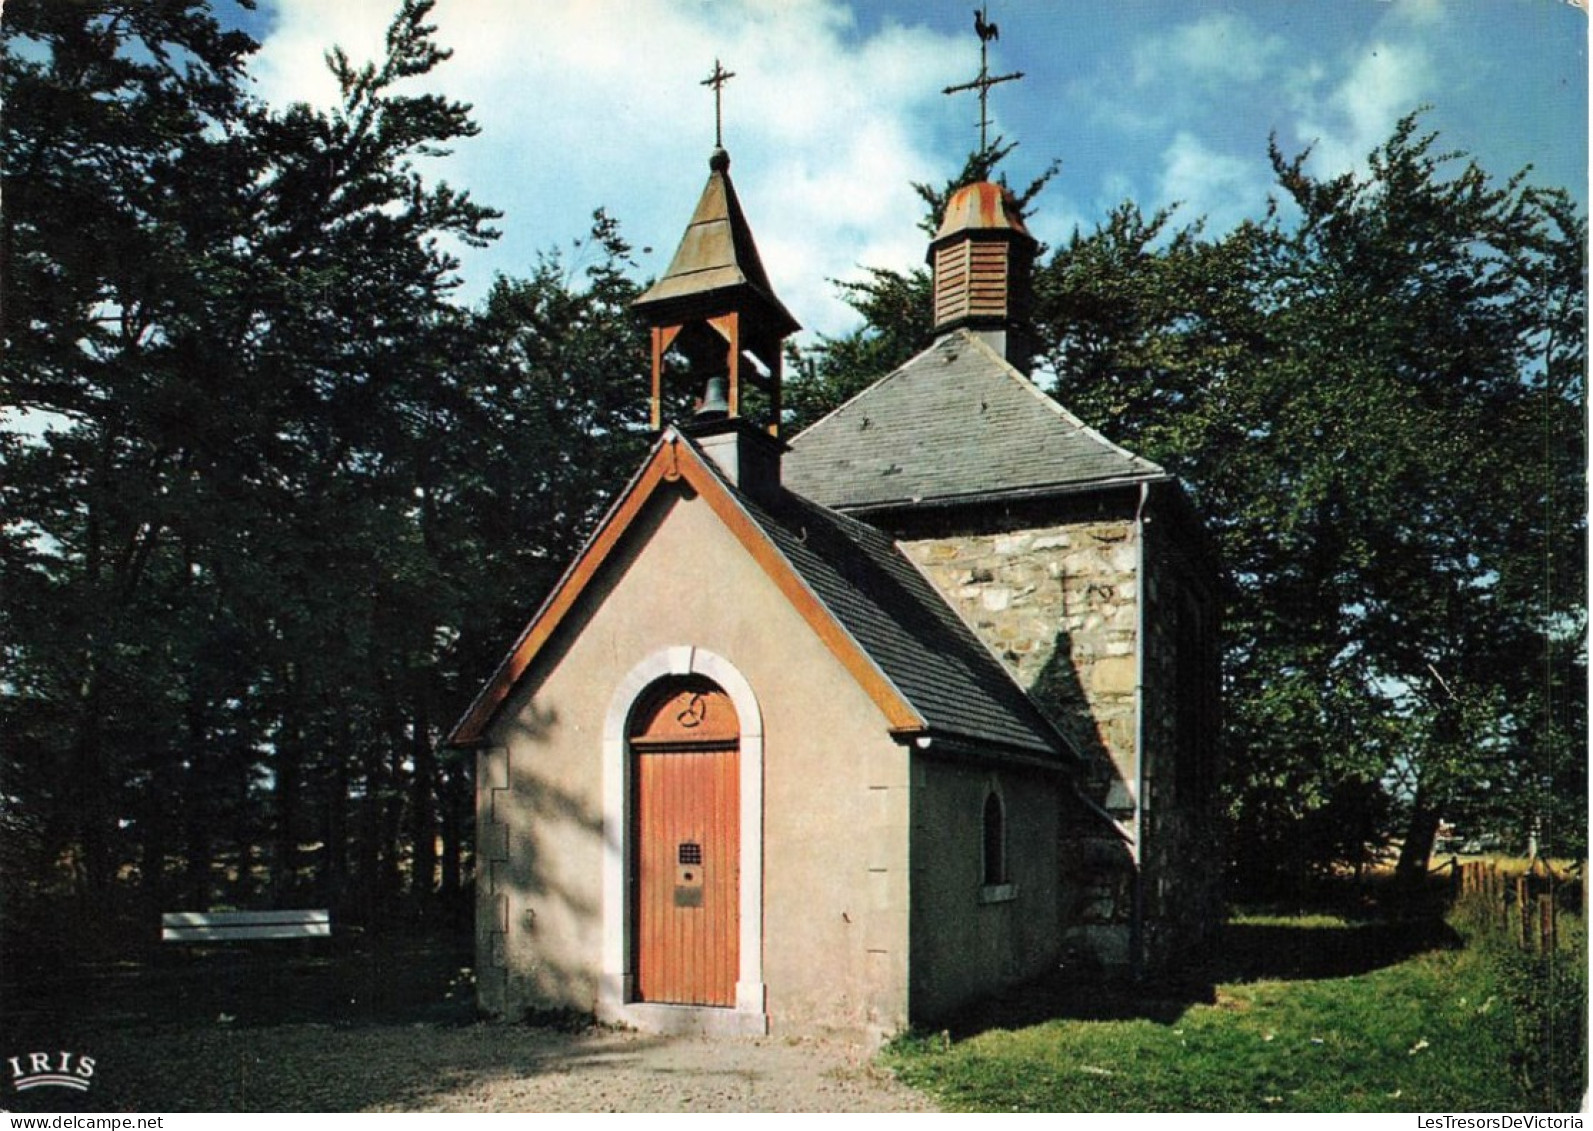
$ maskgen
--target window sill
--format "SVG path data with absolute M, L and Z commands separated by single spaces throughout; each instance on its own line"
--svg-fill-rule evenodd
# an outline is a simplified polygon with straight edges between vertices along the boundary
M 980 904 L 993 904 L 1014 901 L 1018 893 L 1017 886 L 1014 882 L 996 885 L 985 885 L 981 887 L 978 900 Z

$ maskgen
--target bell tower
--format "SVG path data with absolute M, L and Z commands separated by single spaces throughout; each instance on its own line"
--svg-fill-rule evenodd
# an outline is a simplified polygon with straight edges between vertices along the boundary
M 784 441 L 780 440 L 782 341 L 800 327 L 773 292 L 729 174 L 730 158 L 722 143 L 722 87 L 732 75 L 716 59 L 713 73 L 703 82 L 715 92 L 716 143 L 709 160 L 709 178 L 668 270 L 632 304 L 651 328 L 651 426 L 655 431 L 663 428 L 669 381 L 677 378 L 665 358 L 673 349 L 687 361 L 686 380 L 704 383 L 692 420 L 679 422 L 731 482 L 754 496 L 778 490 Z
M 650 418 L 653 429 L 662 429 L 672 373 L 665 357 L 673 350 L 688 362 L 688 380 L 704 383 L 696 414 L 685 430 L 701 440 L 721 431 L 759 431 L 780 447 L 782 341 L 800 327 L 774 293 L 730 177 L 730 158 L 722 143 L 721 92 L 731 75 L 716 60 L 713 74 L 703 84 L 715 89 L 716 143 L 709 160 L 709 178 L 667 272 L 633 303 L 651 329 L 652 376 Z
M 760 423 L 769 436 L 778 436 L 781 407 L 781 344 L 799 325 L 774 294 L 729 175 L 730 159 L 725 149 L 716 147 L 709 160 L 709 178 L 669 269 L 633 305 L 651 328 L 652 360 L 651 424 L 655 430 L 663 426 L 665 383 L 670 377 L 664 358 L 672 349 L 684 356 L 698 380 L 709 380 L 700 414 L 743 419 L 751 409 L 749 389 L 764 393 Z

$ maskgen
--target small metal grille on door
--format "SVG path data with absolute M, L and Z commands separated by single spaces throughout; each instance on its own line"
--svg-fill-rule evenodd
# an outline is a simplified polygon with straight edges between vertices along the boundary
M 677 852 L 677 881 L 674 893 L 674 903 L 676 907 L 701 907 L 703 900 L 703 854 L 701 844 L 696 842 L 680 842 Z

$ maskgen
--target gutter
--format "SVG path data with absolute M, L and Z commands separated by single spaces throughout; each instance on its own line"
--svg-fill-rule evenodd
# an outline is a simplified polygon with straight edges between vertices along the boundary
M 929 730 L 892 729 L 890 733 L 895 740 L 922 753 L 962 760 L 1020 767 L 1071 776 L 1076 768 L 1076 761 L 1070 762 L 994 741 L 976 740 Z
M 1135 727 L 1134 837 L 1131 846 L 1131 855 L 1135 866 L 1130 929 L 1130 964 L 1132 976 L 1136 982 L 1144 976 L 1144 946 L 1145 882 L 1144 869 L 1145 777 L 1146 755 L 1144 739 L 1146 653 L 1147 649 L 1146 582 L 1145 512 L 1149 491 L 1149 482 L 1141 482 L 1134 523 L 1137 558 L 1135 581 L 1136 620 Z
M 909 497 L 861 504 L 824 504 L 831 509 L 855 518 L 907 510 L 941 509 L 959 507 L 973 503 L 992 504 L 1033 501 L 1089 494 L 1139 485 L 1142 508 L 1148 484 L 1176 481 L 1174 476 L 1159 470 L 1155 472 L 1072 483 L 1010 488 L 1005 490 L 916 498 Z

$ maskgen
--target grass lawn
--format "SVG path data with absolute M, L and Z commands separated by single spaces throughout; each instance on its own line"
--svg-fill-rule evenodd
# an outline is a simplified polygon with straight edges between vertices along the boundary
M 1064 996 L 1044 1003 L 1044 1021 L 1025 1017 L 1021 999 L 953 1034 L 913 1035 L 893 1044 L 886 1058 L 903 1080 L 932 1094 L 949 1111 L 1420 1111 L 1543 1110 L 1511 1071 L 1514 1023 L 1499 976 L 1483 951 L 1443 924 L 1353 924 L 1327 916 L 1286 918 L 1239 918 L 1230 925 L 1214 991 L 1205 1002 L 1118 1002 L 1115 1007 Z

